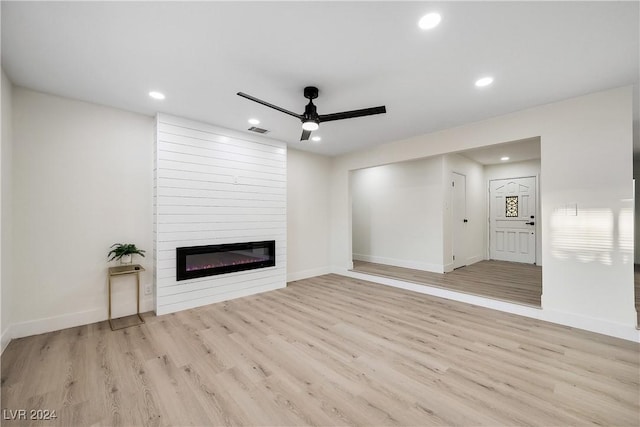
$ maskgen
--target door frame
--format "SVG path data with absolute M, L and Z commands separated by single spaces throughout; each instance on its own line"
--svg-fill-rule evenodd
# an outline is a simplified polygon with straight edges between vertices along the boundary
M 498 178 L 487 180 L 486 207 L 487 226 L 486 229 L 486 259 L 490 261 L 491 257 L 490 247 L 491 243 L 491 181 L 526 178 L 535 178 L 536 192 L 535 190 L 536 200 L 535 236 L 534 248 L 535 260 L 534 265 L 541 266 L 542 264 L 542 256 L 538 257 L 538 249 L 542 250 L 541 239 L 541 232 L 542 216 L 540 193 L 540 185 L 539 174 L 527 174 L 520 176 L 514 176 L 503 178 Z
M 450 237 L 451 247 L 451 253 L 452 257 L 456 257 L 455 238 L 455 229 L 456 223 L 455 219 L 454 198 L 455 186 L 452 185 L 450 192 L 450 209 L 451 215 L 450 214 L 451 233 Z M 467 175 L 456 171 L 451 171 L 450 179 L 454 182 L 454 174 L 463 178 L 464 182 L 464 200 L 465 220 L 467 217 L 467 207 L 468 209 L 467 200 Z M 457 267 L 456 266 L 455 258 L 451 260 L 451 271 L 463 267 L 467 265 L 467 258 L 466 254 L 462 254 L 464 256 L 464 264 Z M 466 227 L 462 226 L 463 235 L 466 232 Z M 461 254 L 458 253 L 459 258 Z

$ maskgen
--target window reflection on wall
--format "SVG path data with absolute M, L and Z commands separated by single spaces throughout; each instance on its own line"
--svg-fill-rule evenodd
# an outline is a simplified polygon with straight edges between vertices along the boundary
M 559 259 L 575 259 L 583 263 L 597 262 L 607 265 L 612 265 L 612 254 L 614 247 L 614 216 L 611 209 L 580 209 L 577 213 L 574 209 L 573 215 L 570 209 L 557 209 L 552 215 L 550 224 L 551 230 L 551 239 L 552 255 Z
M 624 264 L 630 263 L 634 263 L 634 213 L 632 208 L 622 208 L 619 214 L 618 225 L 618 241 L 620 253 L 622 254 L 622 260 Z

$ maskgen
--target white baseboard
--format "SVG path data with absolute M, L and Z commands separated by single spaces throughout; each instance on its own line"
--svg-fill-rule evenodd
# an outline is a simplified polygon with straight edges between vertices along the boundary
M 79 312 L 21 322 L 12 324 L 8 329 L 11 332 L 10 339 L 23 337 L 45 333 L 107 320 L 107 312 L 106 308 L 95 309 Z M 153 311 L 153 295 L 144 295 L 140 302 L 140 306 L 141 312 Z M 4 332 L 2 338 L 2 344 L 4 349 Z
M 417 261 L 404 260 L 363 254 L 354 254 L 352 256 L 354 260 L 395 266 L 400 267 L 420 270 L 438 273 L 444 273 L 444 266 L 435 264 L 425 263 Z
M 380 276 L 369 275 L 352 271 L 342 267 L 333 267 L 333 273 L 354 278 L 434 296 L 475 305 L 558 324 L 640 343 L 640 332 L 635 325 L 629 325 L 610 322 L 602 319 L 591 318 L 569 313 L 548 310 L 492 299 L 425 285 L 412 283 Z
M 106 320 L 106 308 L 101 308 L 55 316 L 47 318 L 36 319 L 23 322 L 15 323 L 11 325 L 12 333 L 12 338 L 19 338 L 59 330 L 88 324 Z
M 640 343 L 640 332 L 635 325 L 628 325 L 612 322 L 602 319 L 598 319 L 576 314 L 549 310 L 543 310 L 544 314 L 540 319 L 553 323 L 559 324 L 602 334 L 610 336 Z
M 107 320 L 106 308 L 101 308 L 46 318 L 37 319 L 13 324 L 8 327 L 2 333 L 1 340 L 2 352 L 7 346 L 11 339 L 25 337 L 64 329 L 103 321 Z M 142 313 L 151 311 L 155 311 L 153 295 L 144 295 L 140 302 L 140 309 Z M 327 272 L 322 274 L 328 274 L 328 268 Z
M 0 354 L 2 354 L 12 339 L 12 329 L 10 324 L 2 333 L 1 335 L 0 342 L 1 349 Z
M 105 308 L 96 309 L 78 312 L 21 322 L 10 325 L 2 333 L 0 344 L 3 351 L 12 339 L 45 333 L 107 320 L 106 306 Z M 143 313 L 155 310 L 153 295 L 145 295 L 141 297 L 140 305 L 140 309 Z M 326 272 L 321 274 L 328 274 L 328 267 Z
M 331 267 L 328 266 L 324 267 L 306 270 L 287 274 L 287 282 L 290 282 L 309 278 L 323 275 L 331 273 Z

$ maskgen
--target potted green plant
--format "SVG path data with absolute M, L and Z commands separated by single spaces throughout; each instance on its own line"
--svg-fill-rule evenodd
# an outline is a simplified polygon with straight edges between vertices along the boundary
M 111 246 L 111 250 L 108 254 L 109 261 L 115 260 L 119 260 L 123 264 L 131 264 L 132 260 L 132 255 L 137 254 L 143 257 L 145 256 L 144 254 L 145 250 L 138 249 L 135 244 L 128 244 L 116 243 Z

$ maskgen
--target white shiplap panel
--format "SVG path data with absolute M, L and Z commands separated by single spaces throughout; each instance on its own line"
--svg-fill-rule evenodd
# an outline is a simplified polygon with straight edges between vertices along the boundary
M 278 167 L 245 163 L 240 161 L 220 159 L 191 155 L 183 154 L 172 152 L 159 152 L 159 161 L 175 162 L 180 164 L 195 165 L 199 165 L 211 168 L 220 168 L 224 170 L 249 172 L 253 171 L 276 175 L 284 175 Z M 186 171 L 191 166 L 184 166 Z
M 249 223 L 241 221 L 206 223 L 188 223 L 166 224 L 162 224 L 157 228 L 163 233 L 177 233 L 204 232 L 213 231 L 211 232 L 221 231 L 229 229 L 270 229 L 281 230 L 283 226 L 286 226 L 286 222 L 282 221 L 270 221 L 267 219 L 264 221 Z
M 243 171 L 250 171 L 252 170 L 278 174 L 282 172 L 279 167 L 240 160 L 239 155 L 229 156 L 228 160 L 224 158 L 198 156 L 194 154 L 177 153 L 172 151 L 160 151 L 158 154 L 158 159 L 197 165 L 203 165 L 211 167 L 225 168 Z
M 157 207 L 157 211 L 159 215 L 199 215 L 224 216 L 241 214 L 244 215 L 262 215 L 265 220 L 274 220 L 270 216 L 282 217 L 282 208 L 264 207 L 253 209 L 246 207 L 212 206 L 213 205 L 204 206 L 182 205 L 184 206 L 168 205 L 169 206 L 163 204 Z
M 196 298 L 205 298 L 213 295 L 232 292 L 238 289 L 237 283 L 226 283 L 225 285 L 217 284 L 215 287 L 207 286 L 200 289 L 185 289 L 181 292 L 176 292 L 172 293 L 172 291 L 181 291 L 180 287 L 164 288 L 160 288 L 158 297 L 161 301 L 170 299 L 173 302 L 179 302 L 187 300 L 192 300 Z M 245 281 L 243 282 L 244 288 L 250 288 L 272 284 L 273 282 L 279 278 L 279 274 L 275 276 L 267 276 Z M 162 294 L 165 292 L 170 292 L 165 295 Z
M 255 160 L 257 164 L 261 160 L 280 161 L 285 160 L 286 155 L 281 152 L 258 150 L 237 145 L 223 144 L 215 142 L 206 142 L 210 145 L 204 149 L 202 139 L 185 139 L 185 137 L 166 134 L 161 134 L 163 140 L 158 143 L 163 147 L 167 147 L 165 151 L 176 151 L 183 147 L 186 153 L 194 154 L 198 152 L 191 150 L 193 149 L 215 151 L 221 155 L 230 154 L 246 156 L 247 161 Z
M 211 276 L 195 279 L 190 279 L 190 281 L 176 281 L 176 276 L 168 273 L 165 269 L 159 270 L 157 275 L 158 279 L 157 291 L 161 294 L 177 294 L 187 292 L 191 292 L 196 284 L 201 284 L 200 288 L 212 289 L 224 285 L 231 285 L 237 287 L 238 283 L 243 283 L 260 278 L 270 277 L 270 280 L 275 280 L 282 277 L 286 271 L 281 268 L 271 267 L 272 270 L 269 275 L 268 268 L 263 269 L 257 277 L 240 275 L 236 276 L 232 276 L 235 273 L 228 273 L 224 275 L 215 276 Z M 173 291 L 161 291 L 165 288 L 171 288 Z M 222 283 L 225 279 L 229 279 L 231 281 Z M 214 277 L 216 282 L 211 282 Z M 186 283 L 192 281 L 194 283 Z M 228 278 L 225 276 L 231 276 Z
M 204 157 L 224 160 L 229 161 L 237 161 L 242 163 L 260 165 L 270 166 L 278 168 L 282 162 L 282 155 L 280 154 L 244 149 L 239 152 L 230 152 L 226 150 L 222 150 L 219 148 L 227 148 L 221 144 L 214 144 L 210 147 L 206 147 L 196 144 L 187 144 L 176 142 L 178 138 L 185 139 L 171 134 L 168 138 L 161 134 L 161 139 L 158 143 L 160 150 L 167 153 L 179 153 L 199 157 Z
M 269 217 L 268 219 L 266 215 L 243 213 L 224 215 L 202 215 L 194 214 L 190 215 L 184 214 L 165 214 L 158 218 L 158 225 L 163 224 L 192 224 L 197 223 L 201 224 L 216 223 L 225 223 L 241 221 L 247 223 L 256 222 L 260 223 L 266 220 L 271 221 L 277 220 L 277 218 Z
M 154 203 L 154 279 L 156 283 L 156 313 L 162 314 L 286 286 L 286 144 L 171 116 L 159 115 L 157 119 Z M 276 266 L 267 268 L 176 282 L 175 253 L 176 247 L 245 242 L 264 240 L 276 240 Z
M 222 200 L 226 199 L 233 200 L 269 200 L 286 201 L 286 194 L 269 194 L 261 193 L 254 189 L 250 192 L 248 191 L 241 193 L 238 191 L 193 189 L 172 187 L 161 187 L 157 189 L 157 194 L 162 197 L 169 196 L 201 197 Z M 245 189 L 244 187 L 237 189 L 240 190 Z
M 172 179 L 159 177 L 157 181 L 159 189 L 163 187 L 187 189 L 199 189 L 207 191 L 224 191 L 233 193 L 277 194 L 285 195 L 286 191 L 286 186 L 281 186 L 280 182 L 264 180 L 258 185 L 254 184 L 250 184 L 238 177 L 238 183 L 203 181 L 197 181 L 185 179 Z
M 217 171 L 217 175 L 225 174 L 230 175 L 241 175 L 243 174 L 249 177 L 254 177 L 272 180 L 277 179 L 282 179 L 286 176 L 278 172 L 261 169 L 244 169 L 232 168 L 227 165 L 223 166 L 218 166 L 216 170 L 210 165 L 198 163 L 187 163 L 187 167 L 184 162 L 172 159 L 158 159 L 158 165 L 160 173 L 166 173 L 166 171 L 185 171 L 186 167 L 186 172 L 209 173 L 213 173 Z
M 157 274 L 158 278 L 158 289 L 170 287 L 175 288 L 172 293 L 189 292 L 194 283 L 204 283 L 206 288 L 213 288 L 218 287 L 221 282 L 226 281 L 222 284 L 227 284 L 226 280 L 230 281 L 235 285 L 241 282 L 243 283 L 247 281 L 251 278 L 255 279 L 255 277 L 244 275 L 234 275 L 234 273 L 228 273 L 223 275 L 213 276 L 209 276 L 201 278 L 180 281 L 176 281 L 175 270 L 167 271 L 170 269 L 160 269 Z M 267 276 L 272 277 L 281 276 L 281 268 L 275 267 L 271 267 L 263 269 L 257 277 L 262 278 Z M 267 269 L 273 269 L 269 275 Z M 215 282 L 211 281 L 215 278 Z
M 272 284 L 254 287 L 250 287 L 240 288 L 234 291 L 219 294 L 215 294 L 207 297 L 180 301 L 181 302 L 171 301 L 167 302 L 163 301 L 158 301 L 156 308 L 156 314 L 160 315 L 167 314 L 179 311 L 228 300 L 247 296 L 278 289 L 285 287 L 286 283 L 273 282 Z
M 286 144 L 255 135 L 250 135 L 213 126 L 195 122 L 189 123 L 181 118 L 179 122 L 168 119 L 161 119 L 158 123 L 158 128 L 159 134 L 171 134 L 181 136 L 184 140 L 195 139 L 199 139 L 204 141 L 208 144 L 215 142 L 232 146 L 238 146 L 252 149 L 258 151 L 263 151 L 284 154 L 286 157 Z
M 182 195 L 180 196 L 166 196 L 163 200 L 163 206 L 209 206 L 234 207 L 247 209 L 274 208 L 286 208 L 286 202 L 284 201 L 261 200 L 251 199 L 253 200 L 239 199 L 220 199 L 222 198 L 212 199 L 209 197 L 186 196 Z
M 242 239 L 237 242 L 247 242 L 257 240 L 261 241 L 266 240 L 272 240 L 284 237 L 285 233 L 277 234 L 273 234 L 281 229 L 228 229 L 230 230 L 211 231 L 163 233 L 158 242 L 161 248 L 166 243 L 180 243 L 184 246 L 191 246 L 187 242 L 197 242 L 197 245 L 204 245 L 203 241 L 209 241 L 213 239 L 225 239 L 229 240 L 237 238 Z
M 159 287 L 158 296 L 167 296 L 181 294 L 187 292 L 201 291 L 214 288 L 221 289 L 225 287 L 235 286 L 240 279 L 244 283 L 269 280 L 273 280 L 281 275 L 281 268 L 275 267 L 269 267 L 262 270 L 249 270 L 216 276 L 210 276 L 207 278 L 198 278 L 180 282 L 176 284 L 164 283 Z M 211 277 L 216 277 L 217 279 L 214 287 L 212 287 L 210 281 Z
M 173 164 L 169 162 L 163 163 L 166 167 L 159 172 L 158 177 L 163 178 L 209 182 L 223 182 L 232 184 L 241 179 L 243 183 L 247 185 L 264 186 L 271 186 L 276 185 L 272 182 L 266 183 L 262 181 L 276 181 L 282 183 L 286 186 L 286 177 L 283 175 L 270 174 L 266 175 L 255 171 L 243 171 L 240 173 L 237 171 L 226 171 L 221 168 L 207 168 L 203 171 L 185 171 L 181 169 L 169 169 L 173 166 L 183 166 L 179 163 Z

